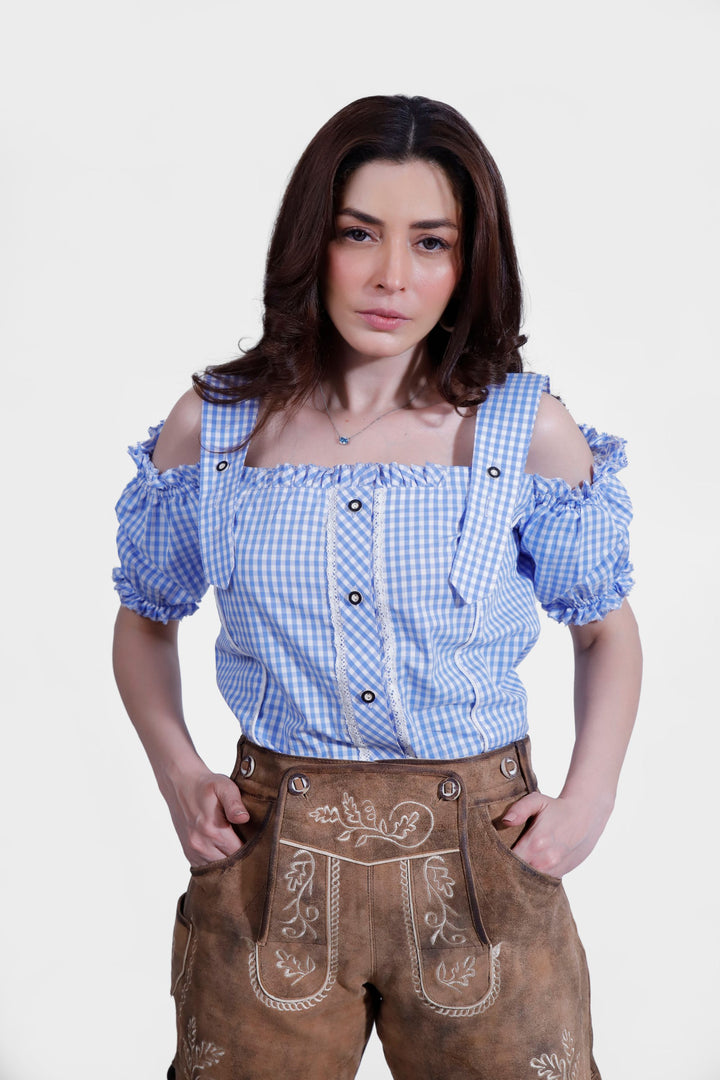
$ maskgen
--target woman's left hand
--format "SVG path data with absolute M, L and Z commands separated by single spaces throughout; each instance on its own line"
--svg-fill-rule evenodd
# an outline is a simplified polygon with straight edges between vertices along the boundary
M 523 826 L 530 818 L 535 820 L 513 847 L 513 852 L 540 872 L 561 877 L 579 865 L 592 851 L 608 820 L 611 808 L 602 808 L 568 796 L 553 798 L 536 790 L 518 800 L 504 816 L 503 821 L 512 826 Z

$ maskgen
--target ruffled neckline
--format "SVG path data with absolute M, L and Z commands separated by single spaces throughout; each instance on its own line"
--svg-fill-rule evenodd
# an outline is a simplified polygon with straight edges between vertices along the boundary
M 374 463 L 353 463 L 324 466 L 312 464 L 293 464 L 283 463 L 268 467 L 245 467 L 239 477 L 239 483 L 254 486 L 286 485 L 321 488 L 351 484 L 358 486 L 418 487 L 442 485 L 451 474 L 468 475 L 471 469 L 466 466 L 449 466 L 432 463 L 422 464 Z

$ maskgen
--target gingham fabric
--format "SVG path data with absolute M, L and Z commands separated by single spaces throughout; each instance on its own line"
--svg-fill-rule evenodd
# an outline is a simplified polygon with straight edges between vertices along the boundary
M 558 621 L 583 624 L 619 606 L 632 584 L 628 554 L 629 498 L 616 473 L 626 464 L 622 440 L 581 427 L 594 453 L 594 483 L 573 490 L 566 482 L 525 474 L 524 465 L 540 394 L 548 389 L 544 376 L 511 374 L 502 388 L 494 388 L 478 413 L 472 467 L 369 464 L 245 467 L 243 451 L 233 450 L 251 429 L 258 409 L 254 401 L 230 407 L 203 405 L 202 463 L 158 473 L 149 459 L 160 428 L 151 429 L 149 439 L 130 450 L 139 469 L 118 502 L 120 568 L 113 573 L 122 603 L 149 618 L 165 621 L 192 613 L 209 585 L 214 585 L 221 626 L 216 649 L 218 686 L 247 736 L 258 744 L 288 754 L 358 760 L 406 757 L 456 758 L 503 746 L 527 734 L 526 697 L 516 669 L 540 633 L 535 598 Z

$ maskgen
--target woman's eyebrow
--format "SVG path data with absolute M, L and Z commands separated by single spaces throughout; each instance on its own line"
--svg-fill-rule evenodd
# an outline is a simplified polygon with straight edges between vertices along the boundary
M 459 231 L 457 224 L 449 219 L 443 218 L 436 219 L 426 219 L 410 223 L 410 229 L 426 229 L 449 228 Z M 380 226 L 384 224 L 382 220 L 352 207 L 346 207 L 337 211 L 337 216 L 347 216 L 352 217 L 366 224 Z

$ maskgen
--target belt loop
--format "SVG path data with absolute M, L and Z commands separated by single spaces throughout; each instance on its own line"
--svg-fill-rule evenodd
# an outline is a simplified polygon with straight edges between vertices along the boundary
M 519 740 L 514 744 L 516 751 L 519 765 L 529 793 L 538 789 L 538 785 L 536 776 L 532 767 L 530 755 L 530 740 L 527 735 L 523 740 Z

